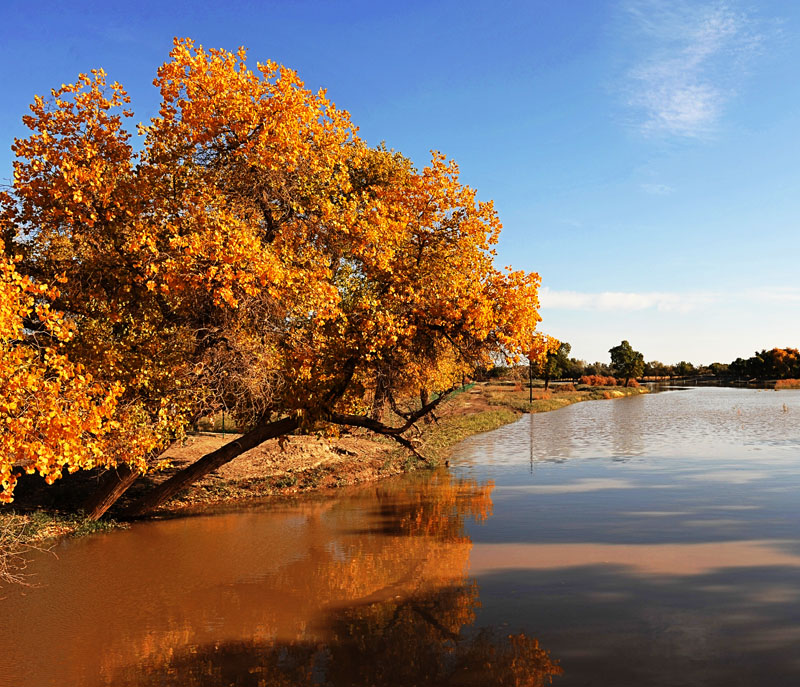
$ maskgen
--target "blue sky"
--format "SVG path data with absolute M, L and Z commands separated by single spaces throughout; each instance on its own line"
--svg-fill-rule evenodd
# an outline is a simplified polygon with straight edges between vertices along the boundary
M 20 120 L 34 96 L 99 66 L 128 88 L 138 122 L 153 115 L 158 104 L 152 80 L 176 36 L 188 36 L 207 47 L 248 48 L 251 61 L 273 59 L 295 69 L 310 87 L 325 87 L 336 104 L 350 111 L 364 138 L 374 144 L 384 141 L 423 166 L 434 148 L 459 162 L 463 181 L 477 189 L 482 199 L 494 199 L 504 225 L 497 263 L 541 273 L 543 330 L 571 343 L 575 357 L 607 361 L 609 348 L 625 338 L 650 361 L 707 363 L 749 356 L 755 349 L 800 345 L 800 136 L 800 3 L 775 2 L 632 0 L 362 2 L 345 0 L 264 2 L 26 2 L 6 0 L 0 8 L 0 182 L 11 179 L 11 140 L 25 133 Z

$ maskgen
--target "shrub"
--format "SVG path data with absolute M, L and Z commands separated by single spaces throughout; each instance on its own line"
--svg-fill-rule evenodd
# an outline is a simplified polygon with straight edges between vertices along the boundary
M 800 379 L 784 379 L 782 380 L 778 380 L 775 385 L 775 389 L 793 389 L 800 388 Z
M 608 377 L 600 375 L 585 375 L 580 378 L 579 383 L 591 386 L 617 386 L 617 381 L 614 377 L 608 376 Z

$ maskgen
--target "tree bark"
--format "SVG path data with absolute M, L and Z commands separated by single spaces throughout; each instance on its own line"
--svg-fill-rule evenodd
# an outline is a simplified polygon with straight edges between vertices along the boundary
M 259 426 L 235 440 L 204 456 L 152 489 L 125 511 L 125 515 L 134 517 L 143 515 L 157 508 L 186 487 L 247 451 L 270 439 L 285 435 L 299 427 L 299 420 L 295 417 L 288 417 L 271 423 Z
M 83 508 L 87 518 L 91 521 L 95 521 L 102 517 L 106 512 L 127 490 L 139 477 L 141 473 L 126 464 L 122 464 L 106 472 L 101 478 L 97 488 L 84 503 Z
M 376 385 L 370 417 L 375 420 L 379 421 L 383 421 L 384 417 L 386 403 L 388 399 L 388 395 L 389 385 L 384 375 L 379 375 L 376 380 Z
M 429 391 L 425 388 L 420 388 L 420 399 L 421 409 L 428 405 L 429 401 Z M 426 415 L 422 420 L 426 423 L 430 423 L 430 417 Z

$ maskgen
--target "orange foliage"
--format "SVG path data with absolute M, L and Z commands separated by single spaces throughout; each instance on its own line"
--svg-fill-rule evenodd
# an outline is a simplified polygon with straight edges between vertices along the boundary
M 460 183 L 457 164 L 436 153 L 421 172 L 392 150 L 370 148 L 358 138 L 348 115 L 319 93 L 306 89 L 295 72 L 271 62 L 247 67 L 245 51 L 206 50 L 189 40 L 178 40 L 155 80 L 162 99 L 158 116 L 139 128 L 143 152 L 135 153 L 123 124 L 130 98 L 99 69 L 36 100 L 24 120 L 32 134 L 15 142 L 14 186 L 2 212 L 2 230 L 21 257 L 18 268 L 33 283 L 58 284 L 58 291 L 41 292 L 39 299 L 69 319 L 72 335 L 60 342 L 65 354 L 117 399 L 117 444 L 107 447 L 106 464 L 124 460 L 143 470 L 190 423 L 223 407 L 233 411 L 242 426 L 255 427 L 281 415 L 295 415 L 304 424 L 368 413 L 367 397 L 380 393 L 394 401 L 419 397 L 419 389 L 446 390 L 495 356 L 546 355 L 553 341 L 537 333 L 539 275 L 494 268 L 494 249 L 501 226 L 491 202 L 478 202 L 475 191 Z
M 584 375 L 578 380 L 582 384 L 592 386 L 614 386 L 618 385 L 618 380 L 612 376 L 592 375 Z
M 800 388 L 800 379 L 783 379 L 777 381 L 775 385 L 775 389 L 791 389 Z
M 20 472 L 38 473 L 51 483 L 62 475 L 62 471 L 90 467 L 102 461 L 107 447 L 106 434 L 117 425 L 110 420 L 115 410 L 120 391 L 117 385 L 105 390 L 81 366 L 71 361 L 61 351 L 61 346 L 72 336 L 72 330 L 62 316 L 40 301 L 41 297 L 54 293 L 46 287 L 36 284 L 16 271 L 14 262 L 0 252 L 0 422 L 4 428 L 0 435 L 0 502 L 10 502 Z

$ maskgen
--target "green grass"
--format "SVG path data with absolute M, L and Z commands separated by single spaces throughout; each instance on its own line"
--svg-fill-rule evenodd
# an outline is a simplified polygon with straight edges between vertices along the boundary
M 35 511 L 27 514 L 11 514 L 10 518 L 17 518 L 24 523 L 25 536 L 28 541 L 33 541 L 66 534 L 79 537 L 126 527 L 128 525 L 112 520 L 91 521 L 81 514 L 68 514 L 50 513 L 42 511 Z M 0 521 L 4 521 L 10 516 L 6 515 L 0 515 Z
M 278 489 L 282 489 L 296 486 L 298 482 L 297 476 L 293 474 L 287 474 L 277 479 L 274 483 L 274 487 Z

